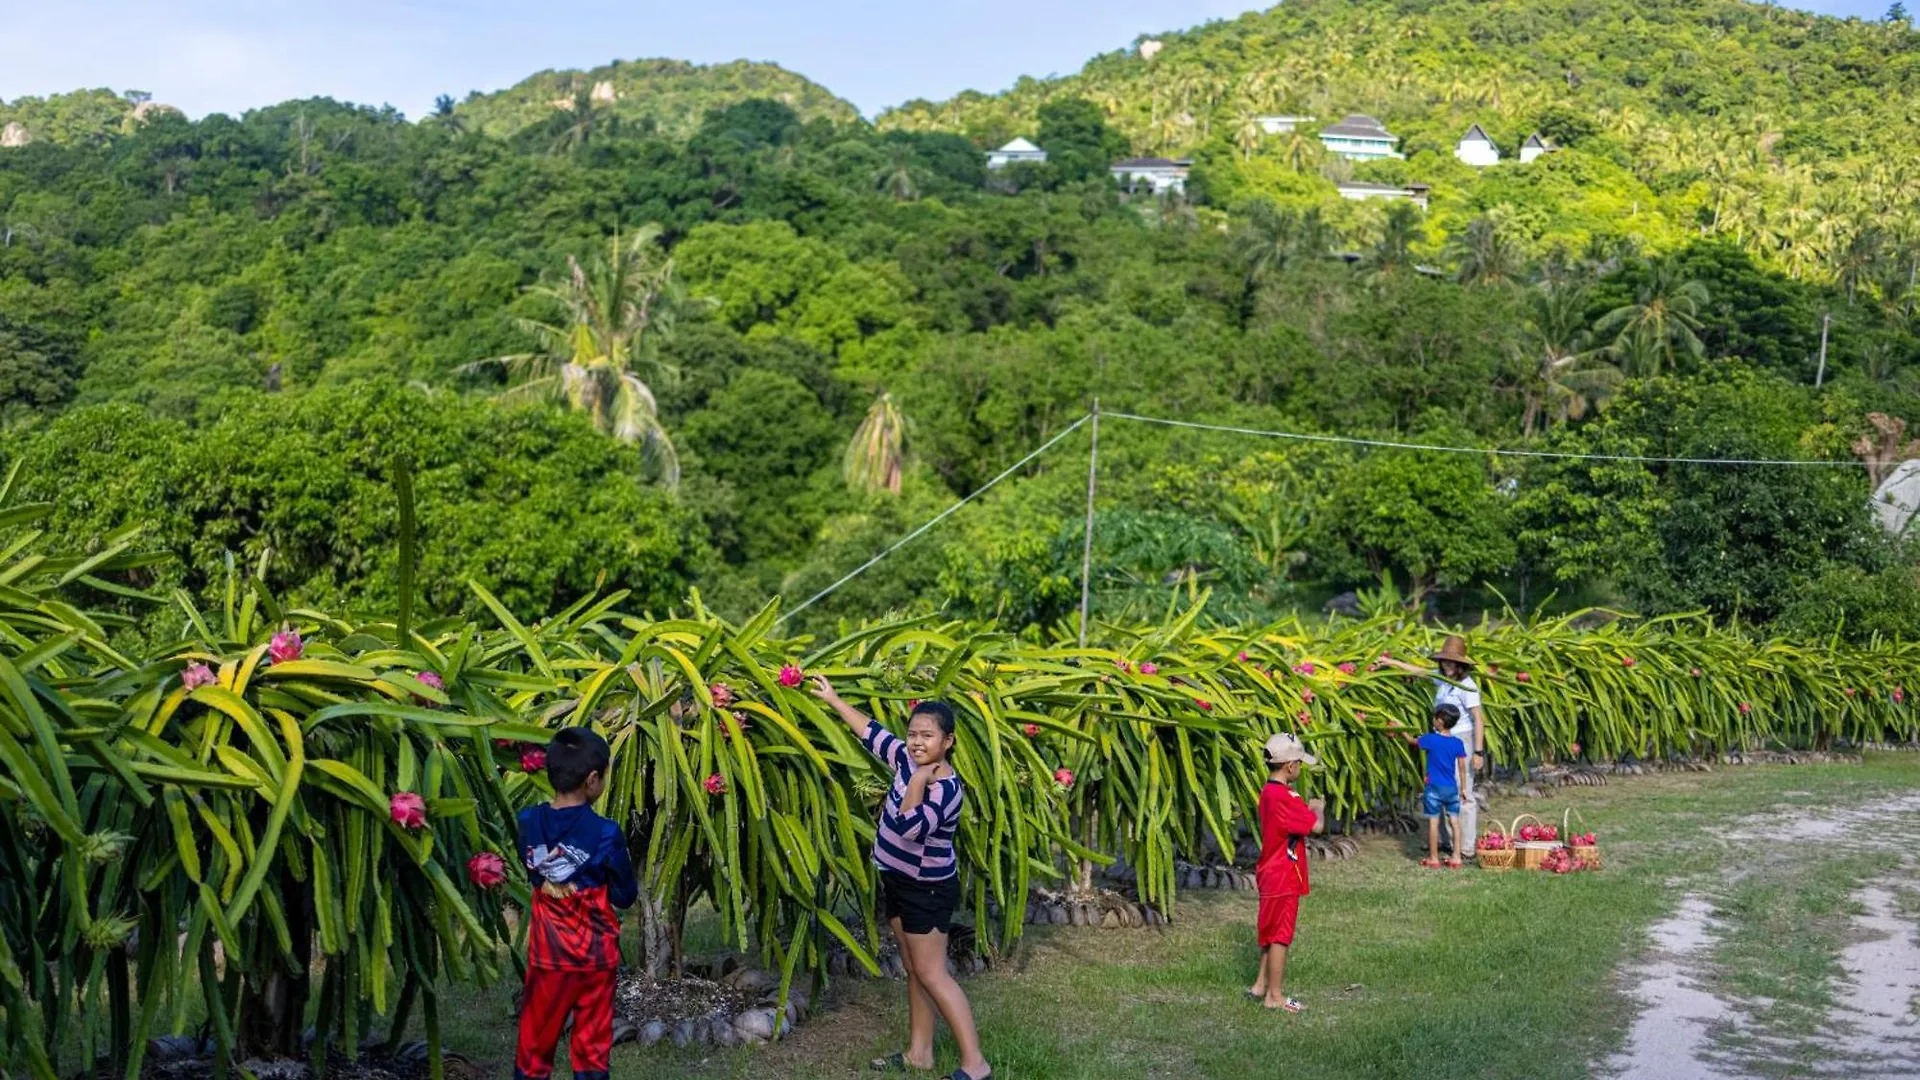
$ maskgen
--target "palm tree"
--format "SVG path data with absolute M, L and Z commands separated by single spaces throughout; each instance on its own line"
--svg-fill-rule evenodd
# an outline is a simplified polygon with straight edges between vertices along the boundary
M 1253 152 L 1260 144 L 1266 132 L 1260 122 L 1258 110 L 1250 103 L 1246 103 L 1237 114 L 1234 121 L 1233 141 L 1242 152 L 1244 160 L 1250 159 Z
M 1590 337 L 1584 321 L 1586 294 L 1582 287 L 1541 285 L 1530 290 L 1524 330 L 1531 356 L 1525 394 L 1523 432 L 1531 436 L 1543 414 L 1553 423 L 1582 419 L 1591 407 L 1603 407 L 1624 381 L 1620 370 L 1606 360 L 1603 351 L 1585 348 Z
M 1283 151 L 1283 157 L 1294 172 L 1305 173 L 1317 165 L 1324 147 L 1318 140 L 1297 127 L 1290 133 Z
M 624 443 L 639 443 L 658 464 L 664 483 L 674 487 L 679 479 L 678 455 L 660 419 L 654 394 L 642 372 L 659 379 L 674 379 L 679 372 L 660 357 L 659 346 L 674 335 L 680 315 L 704 301 L 690 299 L 674 274 L 674 261 L 659 248 L 660 226 L 650 223 L 626 239 L 615 233 L 605 254 L 585 266 L 569 255 L 569 277 L 560 286 L 536 285 L 528 291 L 548 299 L 561 314 L 556 320 L 522 319 L 517 322 L 537 343 L 536 351 L 487 359 L 468 366 L 501 365 L 517 383 L 506 395 L 517 397 L 551 396 L 564 399 L 570 407 L 588 413 L 598 428 Z
M 597 134 L 607 133 L 618 124 L 609 102 L 595 96 L 590 85 L 583 80 L 575 79 L 567 97 L 556 103 L 556 109 L 566 114 L 559 122 L 560 129 L 549 149 L 551 154 L 560 154 L 586 148 Z
M 1414 203 L 1398 200 L 1387 207 L 1382 223 L 1381 238 L 1363 258 L 1363 265 L 1372 277 L 1377 279 L 1400 271 L 1412 265 L 1411 245 L 1421 236 L 1420 224 L 1421 212 Z
M 901 489 L 905 459 L 906 421 L 890 393 L 882 392 L 874 401 L 846 448 L 843 466 L 845 480 L 849 488 L 869 492 L 885 491 L 897 495 Z
M 1245 219 L 1233 238 L 1232 249 L 1235 258 L 1243 266 L 1248 284 L 1259 284 L 1276 276 L 1298 260 L 1325 256 L 1333 241 L 1333 231 L 1316 206 L 1302 213 L 1289 209 L 1280 209 L 1265 201 L 1255 201 L 1250 205 Z
M 1875 271 L 1881 267 L 1885 234 L 1876 227 L 1868 226 L 1855 231 L 1839 249 L 1836 261 L 1836 278 L 1844 290 L 1849 305 L 1853 305 L 1857 289 L 1872 280 Z
M 888 146 L 886 161 L 874 176 L 875 187 L 889 194 L 895 202 L 915 201 L 920 194 L 915 178 L 917 160 L 910 147 L 903 143 L 895 142 Z
M 1609 311 L 1593 326 L 1596 337 L 1613 339 L 1608 349 L 1619 359 L 1622 369 L 1634 374 L 1651 374 L 1663 367 L 1675 367 L 1677 350 L 1697 358 L 1704 354 L 1704 347 L 1697 334 L 1702 325 L 1700 313 L 1708 301 L 1708 291 L 1703 284 L 1683 277 L 1678 267 L 1668 261 L 1654 264 L 1651 275 L 1638 287 L 1634 301 Z
M 1451 240 L 1449 246 L 1457 265 L 1456 279 L 1461 283 L 1487 285 L 1509 282 L 1520 276 L 1525 264 L 1524 254 L 1494 214 L 1485 214 L 1470 220 L 1464 232 Z

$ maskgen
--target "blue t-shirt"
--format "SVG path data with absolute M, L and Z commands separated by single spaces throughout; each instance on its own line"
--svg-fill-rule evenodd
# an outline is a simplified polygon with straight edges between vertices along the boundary
M 1454 736 L 1437 732 L 1429 732 L 1418 739 L 1417 744 L 1426 754 L 1426 777 L 1428 785 L 1444 788 L 1456 788 L 1460 785 L 1455 764 L 1467 753 L 1464 741 Z
M 559 808 L 543 803 L 526 808 L 518 814 L 519 849 L 531 883 L 537 889 L 542 882 L 570 885 L 580 889 L 605 888 L 610 905 L 627 909 L 637 900 L 638 885 L 625 840 L 617 826 L 585 805 Z

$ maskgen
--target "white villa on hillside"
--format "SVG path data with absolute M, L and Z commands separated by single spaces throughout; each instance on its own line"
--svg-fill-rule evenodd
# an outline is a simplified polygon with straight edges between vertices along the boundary
M 1312 123 L 1316 118 L 1309 115 L 1265 115 L 1254 117 L 1255 122 L 1259 124 L 1265 134 L 1270 135 L 1293 133 L 1300 125 Z
M 1342 197 L 1351 200 L 1383 199 L 1389 201 L 1410 200 L 1424 210 L 1428 208 L 1430 185 L 1412 183 L 1404 185 L 1395 185 L 1349 180 L 1337 183 L 1337 190 Z
M 1161 195 L 1170 191 L 1183 193 L 1192 159 L 1136 158 L 1114 162 L 1110 170 L 1111 174 L 1122 187 L 1132 189 L 1144 185 L 1149 186 L 1153 194 Z
M 1482 168 L 1498 164 L 1500 160 L 1500 153 L 1497 145 L 1477 122 L 1472 124 L 1456 145 L 1455 157 L 1464 163 L 1477 168 Z
M 1399 159 L 1405 156 L 1394 149 L 1398 137 L 1388 132 L 1377 118 L 1361 114 L 1349 114 L 1340 121 L 1321 129 L 1319 139 L 1328 151 L 1351 160 L 1377 160 L 1390 158 Z
M 1556 148 L 1544 140 L 1540 133 L 1536 132 L 1529 136 L 1520 149 L 1519 156 L 1521 163 L 1530 163 L 1542 155 L 1553 152 Z
M 1023 137 L 1017 137 L 999 149 L 987 152 L 987 169 L 999 169 L 1015 163 L 1044 163 L 1047 159 L 1047 153 Z

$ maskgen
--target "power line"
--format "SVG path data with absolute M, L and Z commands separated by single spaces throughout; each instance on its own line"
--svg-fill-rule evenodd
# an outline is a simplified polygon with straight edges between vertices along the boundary
M 1351 437 L 1256 429 L 1153 417 L 1114 411 L 1103 411 L 1102 416 L 1176 427 L 1311 442 L 1395 449 L 1465 454 L 1560 459 L 1695 465 L 1861 467 L 1865 463 L 1854 461 L 1787 459 L 1728 459 L 1599 454 L 1412 443 Z
M 1824 460 L 1695 458 L 1586 453 L 1442 445 L 1237 427 L 1102 410 L 1101 416 L 1165 426 L 1297 441 L 1377 448 L 1462 454 L 1571 460 L 1719 466 L 1787 466 L 1860 467 L 1864 462 Z M 1093 412 L 1079 418 L 978 489 L 958 501 L 807 600 L 781 615 L 777 622 L 782 623 L 831 594 L 999 484 L 1092 419 Z
M 782 623 L 841 587 L 930 529 L 1017 471 L 1086 423 L 1091 416 L 1090 412 L 1078 419 L 981 487 L 958 501 L 849 573 L 805 601 L 781 615 L 777 622 Z

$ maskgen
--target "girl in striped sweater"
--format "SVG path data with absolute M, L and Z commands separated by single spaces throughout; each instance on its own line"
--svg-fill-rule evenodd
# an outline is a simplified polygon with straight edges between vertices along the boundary
M 954 845 L 963 799 L 962 783 L 947 759 L 955 740 L 953 710 L 941 702 L 920 702 L 914 708 L 903 740 L 842 700 L 825 677 L 815 677 L 814 693 L 837 713 L 866 747 L 893 771 L 894 779 L 882 808 L 872 855 L 880 876 L 883 912 L 899 945 L 908 974 L 910 1036 L 906 1049 L 876 1060 L 873 1067 L 882 1071 L 933 1070 L 935 1012 L 946 1020 L 960 1051 L 960 1063 L 948 1080 L 984 1080 L 992 1073 L 981 1052 L 969 1002 L 947 969 L 948 934 L 960 894 Z

